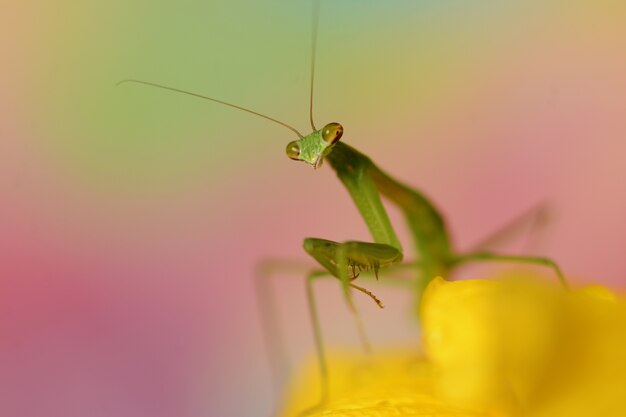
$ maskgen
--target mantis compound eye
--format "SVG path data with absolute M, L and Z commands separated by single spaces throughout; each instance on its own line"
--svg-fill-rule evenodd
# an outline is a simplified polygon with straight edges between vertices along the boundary
M 293 160 L 300 160 L 300 146 L 298 142 L 299 141 L 293 141 L 289 143 L 288 144 L 286 148 L 286 153 L 289 158 Z
M 337 142 L 341 137 L 343 133 L 343 128 L 341 124 L 334 122 L 326 125 L 322 130 L 322 137 L 325 142 L 331 145 Z

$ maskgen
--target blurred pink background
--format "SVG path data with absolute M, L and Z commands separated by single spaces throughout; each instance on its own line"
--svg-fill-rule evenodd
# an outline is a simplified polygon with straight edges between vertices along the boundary
M 185 88 L 251 107 L 306 130 L 311 4 L 255 3 L 240 1 L 80 4 L 67 1 L 53 4 L 8 5 L 1 18 L 0 125 L 0 416 L 27 416 L 252 416 L 269 414 L 273 395 L 253 287 L 253 265 L 267 257 L 309 261 L 300 246 L 304 236 L 368 240 L 367 229 L 329 167 L 316 171 L 287 159 L 283 149 L 292 136 L 288 131 L 240 113 L 189 98 L 135 86 L 112 88 L 119 79 L 134 77 Z M 618 1 L 513 1 L 503 5 L 485 1 L 394 2 L 322 5 L 315 107 L 318 125 L 334 119 L 345 124 L 344 140 L 368 154 L 387 172 L 430 195 L 446 215 L 459 248 L 465 248 L 532 206 L 548 201 L 554 215 L 542 234 L 541 253 L 556 259 L 574 283 L 599 282 L 622 290 L 626 283 L 626 186 L 626 25 L 626 4 Z M 367 329 L 376 343 L 417 339 L 410 308 L 411 295 L 375 287 L 389 307 L 381 312 L 362 299 Z M 312 350 L 302 278 L 279 278 L 275 282 L 292 364 Z M 333 282 L 319 284 L 325 330 L 331 343 L 358 344 L 350 319 Z M 407 238 L 399 214 L 391 209 L 402 238 Z

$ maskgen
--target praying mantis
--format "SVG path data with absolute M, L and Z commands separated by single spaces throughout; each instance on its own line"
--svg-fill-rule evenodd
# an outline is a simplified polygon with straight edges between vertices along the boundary
M 353 291 L 359 292 L 370 298 L 382 309 L 383 304 L 370 290 L 355 283 L 362 271 L 371 271 L 378 279 L 381 272 L 389 268 L 405 265 L 403 248 L 382 202 L 383 198 L 400 208 L 414 242 L 417 262 L 411 264 L 419 278 L 413 289 L 418 298 L 429 281 L 438 276 L 448 277 L 455 268 L 470 262 L 517 262 L 544 266 L 552 270 L 563 286 L 567 288 L 567 282 L 558 265 L 550 258 L 503 254 L 479 249 L 467 252 L 460 252 L 455 249 L 444 218 L 435 205 L 426 196 L 402 182 L 393 178 L 375 164 L 371 158 L 342 141 L 344 129 L 340 123 L 334 122 L 327 123 L 321 128 L 317 128 L 313 116 L 313 101 L 317 32 L 319 17 L 319 1 L 314 6 L 309 109 L 311 133 L 305 134 L 288 124 L 248 108 L 207 96 L 156 83 L 133 79 L 122 80 L 118 84 L 134 83 L 158 88 L 207 100 L 260 117 L 288 129 L 296 135 L 296 139 L 287 143 L 285 151 L 288 158 L 319 169 L 325 161 L 335 173 L 348 192 L 371 235 L 371 242 L 351 240 L 338 242 L 316 237 L 304 238 L 303 248 L 322 268 L 307 274 L 307 292 L 322 383 L 320 405 L 328 399 L 328 375 L 321 329 L 312 287 L 314 281 L 321 277 L 330 275 L 338 280 L 347 305 L 354 315 L 358 316 L 353 300 Z

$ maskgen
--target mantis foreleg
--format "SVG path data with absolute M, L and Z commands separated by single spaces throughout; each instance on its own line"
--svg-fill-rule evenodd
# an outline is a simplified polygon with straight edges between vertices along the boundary
M 395 264 L 401 261 L 402 255 L 398 249 L 390 245 L 378 243 L 351 241 L 340 243 L 318 238 L 306 238 L 303 245 L 305 250 L 324 267 L 332 275 L 338 278 L 341 282 L 345 297 L 351 309 L 355 309 L 350 294 L 350 288 L 354 288 L 368 295 L 382 308 L 382 303 L 370 292 L 351 283 L 361 271 L 373 270 L 377 277 L 380 268 Z

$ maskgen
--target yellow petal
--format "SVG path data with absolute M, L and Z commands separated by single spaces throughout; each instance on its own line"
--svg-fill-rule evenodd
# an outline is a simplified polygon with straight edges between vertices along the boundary
M 508 415 L 541 416 L 586 416 L 604 410 L 611 416 L 626 415 L 626 400 L 622 399 L 626 391 L 626 303 L 607 289 L 597 286 L 574 291 L 567 291 L 540 280 L 524 276 L 491 281 L 477 280 L 450 282 L 438 278 L 427 288 L 422 305 L 424 348 L 434 368 L 436 393 L 452 404 L 475 409 L 497 410 Z
M 616 417 L 626 416 L 626 301 L 604 287 L 593 286 L 569 292 L 528 275 L 498 280 L 475 280 L 449 282 L 437 277 L 427 288 L 421 305 L 423 350 L 415 347 L 385 351 L 374 356 L 359 355 L 357 349 L 342 352 L 335 350 L 329 353 L 330 399 L 307 415 L 316 416 L 410 416 L 571 417 L 596 416 Z M 280 416 L 296 416 L 317 403 L 320 397 L 317 364 L 313 359 L 293 383 Z
M 308 416 L 378 417 L 395 416 L 461 417 L 483 417 L 488 415 L 481 413 L 477 413 L 447 404 L 433 395 L 433 382 L 430 364 L 418 355 L 416 349 L 391 350 L 371 356 L 349 352 L 332 351 L 329 357 L 329 367 L 331 371 L 330 400 L 312 412 Z M 316 362 L 312 359 L 294 382 L 287 402 L 280 416 L 297 416 L 305 410 L 316 404 L 319 399 L 319 381 Z

